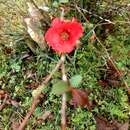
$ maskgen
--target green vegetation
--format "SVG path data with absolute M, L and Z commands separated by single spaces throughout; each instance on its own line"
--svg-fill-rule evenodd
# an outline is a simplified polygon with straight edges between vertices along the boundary
M 124 79 L 130 87 L 130 38 L 129 19 L 130 15 L 128 11 L 130 10 L 129 2 L 126 0 L 118 0 L 114 2 L 96 0 L 90 1 L 92 0 L 58 0 L 56 1 L 52 0 L 50 1 L 46 1 L 46 5 L 48 5 L 51 10 L 50 15 L 59 17 L 61 12 L 60 6 L 65 7 L 65 19 L 70 18 L 73 16 L 77 18 L 82 24 L 84 28 L 84 34 L 82 38 L 80 47 L 70 54 L 66 56 L 65 64 L 67 76 L 76 87 L 89 91 L 89 99 L 93 104 L 91 112 L 84 108 L 76 108 L 67 103 L 66 115 L 67 117 L 67 130 L 71 130 L 72 127 L 76 130 L 96 130 L 96 123 L 95 116 L 99 116 L 103 117 L 109 121 L 115 120 L 121 123 L 128 122 L 129 120 L 130 107 L 128 100 L 127 91 L 123 82 Z M 17 101 L 21 106 L 17 106 L 13 104 L 6 105 L 0 113 L 0 129 L 10 130 L 13 122 L 17 122 L 25 116 L 32 103 L 32 91 L 37 88 L 40 83 L 44 80 L 43 78 L 50 73 L 55 66 L 59 59 L 59 56 L 50 49 L 44 50 L 40 49 L 27 33 L 26 27 L 22 21 L 21 16 L 27 16 L 27 9 L 26 0 L 7 0 L 7 3 L 3 0 L 0 4 L 0 91 L 3 90 L 9 95 L 11 99 Z M 43 98 L 37 106 L 26 127 L 27 130 L 60 130 L 60 125 L 61 117 L 60 113 L 61 105 L 61 96 L 54 95 L 52 91 L 52 87 L 57 81 L 61 80 L 61 72 L 56 72 L 53 76 L 52 80 L 48 83 L 44 91 Z M 121 78 L 107 76 L 109 66 L 107 65 L 108 57 L 106 50 L 123 75 Z M 41 123 L 37 124 L 37 118 L 45 113 L 47 111 L 51 111 L 51 116 Z M 102 44 L 99 43 L 94 37 L 93 28 L 95 28 L 95 32 Z M 44 5 L 43 0 L 34 0 L 37 5 Z M 34 53 L 27 44 L 32 44 L 36 46 Z M 113 22 L 115 24 L 105 24 L 107 19 Z M 77 78 L 77 82 L 81 82 L 79 86 L 72 79 Z M 103 80 L 110 81 L 104 85 Z M 0 98 L 0 104 L 4 100 Z M 77 5 L 80 7 L 77 9 Z M 77 75 L 77 77 L 72 76 Z M 113 73 L 113 71 L 109 73 Z

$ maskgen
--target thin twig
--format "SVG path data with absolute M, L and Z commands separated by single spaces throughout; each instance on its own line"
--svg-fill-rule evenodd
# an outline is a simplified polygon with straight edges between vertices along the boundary
M 66 130 L 66 113 L 65 115 L 66 107 L 66 96 L 65 92 L 62 96 L 62 100 L 61 113 L 61 130 Z
M 105 23 L 100 23 L 100 22 L 94 26 L 92 30 L 89 31 L 93 31 L 94 35 L 95 33 L 96 39 L 100 45 L 101 45 L 105 52 L 107 56 L 107 57 L 117 72 L 120 77 L 122 75 L 119 70 L 110 56 L 107 50 L 104 45 L 103 45 L 99 39 L 96 35 L 94 30 L 99 26 L 104 25 L 111 24 L 115 25 L 117 23 L 125 23 L 130 24 L 130 22 L 123 21 L 119 21 L 113 22 L 107 19 L 103 19 L 103 18 L 99 16 L 100 19 L 105 21 Z M 87 23 L 90 21 L 86 20 L 85 14 L 84 16 L 84 12 L 83 14 L 81 10 L 86 11 L 85 9 L 82 9 L 76 5 L 76 7 L 79 12 L 87 22 Z M 127 90 L 129 87 L 126 81 L 123 79 L 124 84 Z
M 76 8 L 81 11 L 79 12 L 81 13 L 85 16 L 84 13 L 86 13 L 100 19 L 102 21 L 106 21 L 104 22 L 115 24 L 115 22 L 110 21 L 112 20 L 106 19 L 96 14 L 94 14 L 94 13 L 82 8 L 77 5 L 76 4 Z M 123 21 L 116 21 L 116 23 L 125 23 L 130 24 L 130 20 L 129 22 Z M 74 6 L 73 4 L 72 7 Z M 86 19 L 87 18 L 85 18 L 85 19 Z
M 104 51 L 106 54 L 108 59 L 111 63 L 114 69 L 115 69 L 119 76 L 122 76 L 121 72 L 119 70 L 115 64 L 113 60 L 110 56 L 107 50 L 103 44 L 101 42 L 97 36 L 95 34 L 96 38 L 96 39 L 100 45 L 101 45 L 104 50 Z M 129 87 L 127 83 L 124 78 L 122 80 L 126 89 L 130 88 Z M 95 32 L 94 31 L 94 33 L 95 33 Z
M 33 113 L 34 112 L 37 105 L 39 101 L 37 97 L 37 99 L 34 98 L 32 102 L 32 105 L 29 111 L 23 120 L 18 129 L 19 130 L 23 130 L 27 123 L 30 117 Z
M 64 61 L 65 58 L 64 55 L 62 55 L 59 61 L 56 66 L 52 71 L 48 77 L 47 77 L 43 83 L 44 84 L 48 83 L 48 82 L 54 74 L 59 68 Z
M 129 20 L 127 21 L 113 21 L 115 22 L 108 20 L 110 19 L 105 19 L 102 17 L 92 13 L 92 12 L 87 11 L 86 9 L 82 9 L 82 8 L 75 4 L 75 7 L 78 11 L 83 17 L 86 22 L 89 23 L 89 22 L 86 17 L 84 13 L 85 12 L 89 13 L 89 14 L 99 18 L 101 21 L 96 24 L 88 33 L 94 30 L 98 27 L 104 25 L 114 24 L 113 25 L 120 23 L 118 24 L 129 24 L 130 26 L 130 21 Z M 104 21 L 106 22 L 103 22 Z
M 29 111 L 26 115 L 19 127 L 18 130 L 23 130 L 25 127 L 29 119 L 33 113 L 39 101 L 40 95 L 42 92 L 42 88 L 41 91 L 37 94 L 39 95 L 35 95 L 37 96 L 33 98 L 32 105 Z M 41 86 L 44 87 L 45 87 L 45 83 L 46 85 L 52 77 L 53 75 L 59 68 L 63 62 L 64 60 L 64 56 L 62 55 L 59 61 L 56 66 L 49 75 L 42 83 L 40 86 L 41 88 Z
M 75 6 L 78 11 L 83 17 L 86 21 L 88 24 L 89 22 L 82 11 L 80 9 L 76 4 Z
M 65 92 L 62 96 L 62 100 L 61 113 L 61 130 L 66 130 L 66 115 L 65 110 L 66 112 L 66 105 L 67 107 L 66 102 L 66 94 Z M 66 82 L 67 82 L 67 77 L 65 73 L 65 66 L 63 61 L 61 68 L 62 70 L 62 80 Z

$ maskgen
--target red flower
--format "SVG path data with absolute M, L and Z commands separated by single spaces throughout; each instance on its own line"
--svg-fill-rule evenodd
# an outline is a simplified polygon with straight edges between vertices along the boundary
M 61 20 L 57 18 L 55 18 L 52 22 L 51 26 L 48 30 L 45 35 L 45 38 L 49 45 L 50 47 L 51 45 L 52 49 L 59 53 L 69 53 L 74 49 L 76 45 L 76 41 L 82 36 L 83 32 L 82 25 L 79 23 L 74 19 L 70 20 L 72 21 L 66 20 Z

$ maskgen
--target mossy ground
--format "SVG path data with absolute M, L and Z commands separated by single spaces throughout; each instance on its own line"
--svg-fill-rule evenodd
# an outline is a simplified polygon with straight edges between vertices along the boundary
M 35 55 L 26 44 L 33 41 L 27 36 L 26 29 L 21 18 L 21 15 L 26 15 L 27 11 L 26 2 L 25 0 L 7 0 L 7 3 L 3 0 L 0 4 L 0 88 L 5 91 L 9 94 L 11 98 L 16 100 L 20 103 L 20 107 L 16 108 L 17 107 L 11 105 L 7 105 L 0 113 L 0 128 L 6 130 L 10 129 L 13 120 L 18 120 L 24 116 L 31 105 L 32 97 L 32 86 L 34 90 L 41 82 L 46 75 L 53 69 L 59 58 L 60 57 L 48 49 L 47 53 L 38 48 L 37 47 Z M 90 113 L 87 109 L 75 108 L 68 104 L 66 112 L 67 119 L 68 125 L 68 130 L 72 128 L 76 130 L 96 130 L 96 122 L 93 116 L 102 116 L 106 118 L 110 121 L 112 120 L 116 120 L 120 122 L 127 122 L 129 119 L 130 107 L 128 104 L 127 89 L 126 91 L 125 87 L 115 86 L 117 87 L 109 86 L 106 88 L 101 87 L 98 81 L 103 78 L 103 76 L 106 71 L 105 65 L 107 60 L 106 54 L 100 44 L 96 41 L 90 41 L 89 37 L 91 37 L 90 33 L 92 28 L 100 21 L 104 22 L 99 18 L 94 15 L 90 15 L 89 18 L 90 23 L 88 24 L 85 20 L 81 13 L 76 10 L 77 9 L 72 9 L 66 14 L 66 18 L 73 16 L 77 17 L 79 21 L 81 21 L 85 29 L 84 35 L 81 40 L 82 44 L 80 48 L 75 50 L 72 54 L 68 55 L 68 57 L 65 63 L 68 78 L 74 76 L 72 75 L 78 74 L 82 75 L 83 81 L 79 88 L 89 89 L 90 93 L 89 98 L 92 102 L 93 100 L 97 103 Z M 101 16 L 105 19 L 109 19 L 115 23 L 113 27 L 103 26 L 98 26 L 95 30 L 97 35 L 101 40 L 101 41 L 108 51 L 110 56 L 112 56 L 118 68 L 123 71 L 124 77 L 130 87 L 130 78 L 129 80 L 130 72 L 130 33 L 129 24 L 125 23 L 130 17 L 128 11 L 130 7 L 128 7 L 129 2 L 125 1 L 110 2 L 102 1 L 88 1 L 88 2 L 80 0 L 75 2 L 82 8 L 85 8 L 90 10 L 93 14 L 97 14 L 97 16 Z M 30 119 L 26 129 L 29 130 L 35 129 L 36 130 L 60 130 L 60 117 L 61 101 L 61 97 L 56 96 L 51 93 L 51 87 L 54 82 L 62 76 L 57 72 L 49 83 L 45 91 L 46 92 L 42 101 L 40 102 L 35 111 Z M 46 111 L 52 111 L 52 117 L 48 119 L 43 123 L 37 125 L 36 120 L 38 116 L 42 115 Z M 51 1 L 50 4 L 52 8 L 56 8 L 57 12 L 53 15 L 57 16 L 61 13 L 58 8 L 58 3 Z M 66 6 L 66 7 L 73 4 L 73 1 L 71 1 L 62 5 Z M 39 5 L 43 2 L 40 0 L 36 0 L 35 3 Z M 84 16 L 88 17 L 87 12 Z

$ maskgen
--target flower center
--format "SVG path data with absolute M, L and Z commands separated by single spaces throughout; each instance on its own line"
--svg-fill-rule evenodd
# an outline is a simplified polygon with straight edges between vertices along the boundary
M 68 40 L 69 39 L 69 35 L 68 32 L 65 31 L 61 33 L 60 36 L 63 40 Z

